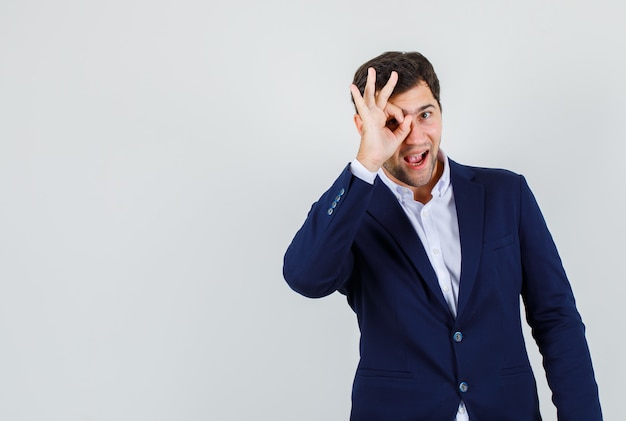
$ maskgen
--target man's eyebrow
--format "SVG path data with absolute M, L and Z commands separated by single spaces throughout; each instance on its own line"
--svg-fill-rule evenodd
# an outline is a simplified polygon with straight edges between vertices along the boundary
M 416 110 L 414 110 L 411 112 L 405 109 L 402 109 L 403 114 L 406 115 L 414 115 L 418 114 L 423 111 L 431 107 L 435 108 L 434 104 L 427 104 L 420 107 Z

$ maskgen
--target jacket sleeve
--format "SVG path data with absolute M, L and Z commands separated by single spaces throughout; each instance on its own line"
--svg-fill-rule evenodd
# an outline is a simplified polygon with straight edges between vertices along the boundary
M 543 362 L 548 382 L 553 394 L 552 399 L 557 409 L 558 419 L 564 421 L 593 421 L 602 420 L 602 416 L 597 388 L 585 334 L 585 328 L 576 307 L 573 293 L 554 243 L 536 201 L 525 180 L 521 177 L 520 239 L 523 274 L 523 286 L 522 295 L 525 305 L 526 317 L 543 358 Z
M 283 271 L 284 278 L 292 289 L 305 296 L 313 298 L 322 297 L 345 288 L 353 269 L 354 259 L 351 251 L 353 242 L 370 199 L 374 187 L 352 175 L 348 165 L 333 184 L 312 207 L 303 225 L 297 233 L 285 253 Z

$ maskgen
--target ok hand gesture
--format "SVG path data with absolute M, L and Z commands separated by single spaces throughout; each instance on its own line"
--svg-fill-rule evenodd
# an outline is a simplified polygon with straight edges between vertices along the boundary
M 350 88 L 358 114 L 355 119 L 361 138 L 360 146 L 356 159 L 369 170 L 373 172 L 377 171 L 387 159 L 391 157 L 410 132 L 412 119 L 411 115 L 404 115 L 402 110 L 388 101 L 398 80 L 398 73 L 393 71 L 384 87 L 379 91 L 375 91 L 376 72 L 374 68 L 369 68 L 367 78 L 366 85 L 363 96 L 356 85 L 352 84 Z

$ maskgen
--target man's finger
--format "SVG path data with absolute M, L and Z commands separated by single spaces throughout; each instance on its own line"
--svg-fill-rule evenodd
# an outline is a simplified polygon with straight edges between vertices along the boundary
M 357 86 L 352 83 L 350 87 L 351 92 L 358 114 L 362 117 L 367 114 L 368 108 Z
M 376 105 L 380 108 L 385 108 L 386 105 L 389 98 L 392 94 L 398 80 L 398 75 L 396 71 L 392 71 L 388 80 L 384 87 L 379 91 L 376 100 Z
M 376 72 L 374 68 L 370 67 L 368 70 L 367 78 L 363 96 L 364 99 L 367 104 L 375 104 L 376 102 L 375 98 L 376 90 Z
M 404 116 L 403 112 L 401 108 L 391 103 L 387 103 L 384 110 L 386 115 L 389 119 L 390 117 L 395 119 L 399 124 L 403 122 L 404 120 Z
M 404 116 L 404 120 L 393 132 L 397 140 L 401 142 L 407 137 L 411 130 L 412 121 L 414 116 L 408 115 Z

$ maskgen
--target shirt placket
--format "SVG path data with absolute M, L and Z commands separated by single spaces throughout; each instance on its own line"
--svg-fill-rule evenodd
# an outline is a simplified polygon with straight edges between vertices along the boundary
M 429 203 L 424 206 L 420 213 L 420 217 L 429 248 L 428 252 L 442 292 L 451 312 L 456 318 L 456 299 L 450 275 L 444 260 L 439 234 L 436 225 L 432 216 L 433 202 L 437 199 L 433 198 Z

